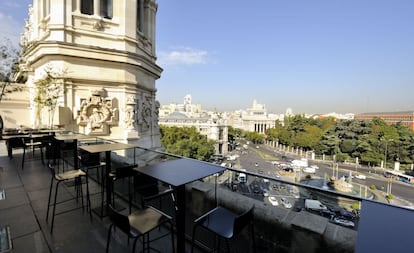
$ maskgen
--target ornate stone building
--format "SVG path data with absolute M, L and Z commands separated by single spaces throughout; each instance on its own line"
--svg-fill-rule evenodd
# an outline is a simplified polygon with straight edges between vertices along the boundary
M 192 102 L 191 95 L 185 95 L 183 104 L 170 104 L 161 106 L 159 116 L 159 124 L 167 126 L 188 127 L 195 127 L 201 135 L 207 136 L 205 137 L 216 142 L 215 150 L 216 154 L 226 155 L 228 152 L 228 128 L 226 115 L 221 113 L 213 112 L 203 111 L 200 104 L 193 104 Z
M 270 128 L 274 128 L 276 120 L 281 119 L 279 115 L 272 114 L 268 114 L 267 110 L 264 104 L 260 104 L 254 99 L 252 107 L 242 111 L 237 111 L 230 114 L 228 118 L 229 126 L 241 129 L 248 132 L 256 132 L 260 133 L 265 134 L 266 130 Z
M 46 125 L 42 117 L 36 117 L 37 104 L 33 102 L 37 89 L 35 83 L 47 75 L 47 70 L 58 73 L 62 85 L 53 123 L 75 131 L 96 136 L 105 136 L 111 139 L 152 148 L 161 146 L 158 119 L 159 104 L 156 100 L 155 81 L 160 77 L 162 70 L 156 63 L 155 34 L 155 27 L 157 4 L 155 0 L 33 0 L 33 5 L 29 7 L 29 15 L 21 42 L 24 47 L 22 71 L 19 76 L 23 76 L 30 91 L 31 124 L 35 126 Z

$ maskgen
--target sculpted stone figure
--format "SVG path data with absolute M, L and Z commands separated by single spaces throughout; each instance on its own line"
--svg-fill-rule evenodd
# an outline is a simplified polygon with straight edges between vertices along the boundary
M 92 113 L 90 117 L 89 116 L 89 121 L 91 129 L 94 129 L 101 128 L 104 121 L 105 120 L 101 112 L 96 108 L 94 108 Z

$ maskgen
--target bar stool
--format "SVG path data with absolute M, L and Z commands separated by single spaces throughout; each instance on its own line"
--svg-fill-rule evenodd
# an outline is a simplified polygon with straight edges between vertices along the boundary
M 115 182 L 122 179 L 128 179 L 128 197 L 129 209 L 129 213 L 131 213 L 132 209 L 132 197 L 133 193 L 131 190 L 131 179 L 133 179 L 137 174 L 137 172 L 133 169 L 138 166 L 136 165 L 126 165 L 128 166 L 124 166 L 117 168 L 109 173 L 110 180 L 112 184 L 111 186 L 112 192 L 112 201 L 114 208 L 115 206 Z
M 82 177 L 86 178 L 87 195 L 89 192 L 88 181 L 85 172 L 79 169 L 75 170 L 68 170 L 60 173 L 56 171 L 54 167 L 49 164 L 48 166 L 50 170 L 51 174 L 51 182 L 50 186 L 48 202 L 46 218 L 46 222 L 48 222 L 49 212 L 50 206 L 53 205 L 51 229 L 50 232 L 53 233 L 54 222 L 55 216 L 61 214 L 81 208 L 84 209 L 83 193 L 82 186 Z M 76 196 L 59 202 L 57 202 L 57 198 L 59 186 L 61 182 L 67 181 L 69 180 L 74 180 L 75 182 Z M 80 196 L 82 202 L 82 206 L 56 213 L 56 205 L 64 203 L 76 199 L 77 203 Z M 53 189 L 53 184 L 56 180 L 56 185 L 53 204 L 52 204 L 51 201 Z
M 98 153 L 94 154 L 86 152 L 79 151 L 78 159 L 79 167 L 82 170 L 86 173 L 86 176 L 88 183 L 91 178 L 91 172 L 92 170 L 96 170 L 96 180 L 100 185 L 100 192 L 94 194 L 101 194 L 102 202 L 103 204 L 104 185 L 105 181 L 103 177 L 104 173 L 101 171 L 105 169 L 106 163 L 101 161 L 100 162 L 100 157 Z M 88 210 L 92 220 L 91 199 L 91 195 L 93 195 L 89 192 L 89 188 L 88 186 L 87 198 Z M 101 207 L 101 217 L 103 217 L 103 205 Z
M 110 205 L 109 208 L 109 217 L 111 221 L 111 224 L 109 228 L 107 240 L 106 251 L 107 253 L 109 252 L 110 238 L 111 238 L 112 228 L 117 227 L 128 236 L 128 240 L 130 238 L 134 239 L 132 252 L 134 253 L 136 248 L 136 243 L 139 238 L 142 237 L 143 248 L 142 252 L 150 252 L 150 232 L 164 224 L 168 222 L 170 226 L 171 238 L 173 252 L 175 252 L 173 227 L 172 222 L 172 218 L 159 210 L 154 208 L 150 206 L 142 210 L 139 210 L 133 213 L 128 215 L 124 215 L 118 212 Z
M 226 244 L 227 252 L 230 252 L 229 240 L 242 231 L 245 227 L 249 225 L 250 229 L 251 237 L 253 241 L 253 252 L 255 252 L 255 245 L 253 225 L 253 213 L 254 205 L 248 210 L 241 214 L 237 214 L 223 207 L 218 206 L 195 220 L 194 223 L 192 238 L 192 247 L 191 252 L 194 253 L 194 248 L 196 229 L 199 227 L 201 227 L 217 236 L 218 240 L 216 249 L 220 250 L 220 244 L 221 238 L 225 239 Z
M 42 137 L 33 137 L 35 138 L 29 137 L 30 138 L 23 137 L 22 140 L 23 151 L 22 162 L 22 171 L 24 168 L 25 157 L 26 153 L 26 149 L 31 149 L 33 155 L 36 148 L 40 149 L 41 154 L 41 158 L 42 164 L 44 164 L 43 147 L 45 147 L 44 139 L 46 138 Z

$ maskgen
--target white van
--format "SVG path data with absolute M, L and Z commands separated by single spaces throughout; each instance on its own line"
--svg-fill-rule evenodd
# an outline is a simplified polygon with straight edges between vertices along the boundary
M 318 211 L 325 210 L 329 209 L 318 200 L 306 199 L 305 202 L 305 208 L 308 210 Z

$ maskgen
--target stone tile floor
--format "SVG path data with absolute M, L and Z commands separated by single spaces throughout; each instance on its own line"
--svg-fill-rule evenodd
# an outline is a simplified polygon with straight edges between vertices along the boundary
M 24 170 L 21 169 L 22 151 L 13 149 L 14 159 L 8 159 L 4 141 L 0 141 L 0 191 L 4 190 L 5 199 L 0 201 L 0 227 L 9 226 L 12 250 L 3 252 L 23 253 L 30 252 L 34 253 L 53 252 L 65 253 L 76 252 L 105 252 L 107 235 L 110 222 L 108 218 L 101 218 L 93 214 L 92 222 L 87 212 L 79 209 L 56 216 L 53 234 L 50 233 L 50 224 L 46 222 L 46 214 L 51 175 L 49 169 L 41 163 L 37 153 L 34 157 L 29 153 L 25 162 Z M 111 241 L 110 252 L 130 252 L 132 248 L 132 240 L 128 243 L 127 237 L 118 229 Z M 151 243 L 151 246 L 162 252 L 172 252 L 170 235 L 169 235 Z M 75 195 L 74 187 L 64 185 L 59 192 L 59 199 L 64 199 Z M 61 205 L 61 209 L 71 208 L 77 205 L 76 201 L 70 201 Z M 155 230 L 153 236 L 158 236 L 167 232 L 167 227 L 160 230 Z M 100 193 L 100 189 L 98 185 L 91 185 L 91 193 Z M 99 203 L 100 195 L 95 194 L 96 198 L 92 203 Z M 0 240 L 0 252 L 6 243 Z M 141 246 L 138 241 L 137 252 L 139 252 Z M 190 245 L 185 246 L 189 252 Z

